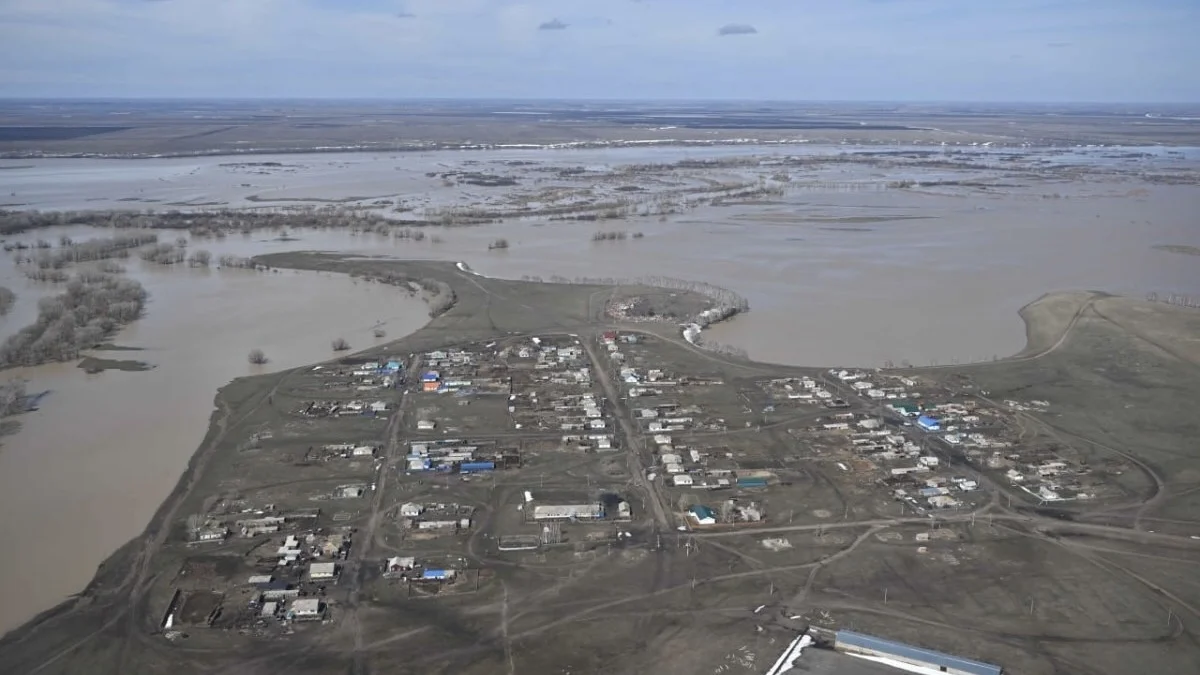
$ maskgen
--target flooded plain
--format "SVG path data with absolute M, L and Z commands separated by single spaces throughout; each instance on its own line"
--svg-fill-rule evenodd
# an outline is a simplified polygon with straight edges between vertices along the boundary
M 21 430 L 0 440 L 0 537 L 17 544 L 5 547 L 0 562 L 6 571 L 0 589 L 8 600 L 0 610 L 0 632 L 6 631 L 83 588 L 103 559 L 139 532 L 172 489 L 206 432 L 216 390 L 238 376 L 297 366 L 330 358 L 330 339 L 343 336 L 356 349 L 377 343 L 372 330 L 378 322 L 391 336 L 408 334 L 427 322 L 425 303 L 395 288 L 330 274 L 145 267 L 129 260 L 130 273 L 152 293 L 145 316 L 117 335 L 114 342 L 140 350 L 95 352 L 101 358 L 139 360 L 155 366 L 141 373 L 111 370 L 91 375 L 69 363 L 11 370 L 3 376 L 27 378 L 29 392 L 47 392 L 38 411 L 19 416 Z M 10 281 L 11 263 L 5 261 L 4 282 L 24 297 L 38 290 Z M 265 366 L 250 366 L 247 353 L 261 347 L 271 361 Z M 19 315 L 0 319 L 6 334 L 21 326 Z
M 1200 259 L 1154 246 L 1200 246 L 1197 185 L 1150 183 L 1135 178 L 1144 167 L 1195 171 L 1200 165 L 1191 150 L 1175 155 L 1112 161 L 1118 170 L 1069 181 L 1007 169 L 988 169 L 989 188 L 942 185 L 921 189 L 883 189 L 899 175 L 932 180 L 933 169 L 887 171 L 859 165 L 821 166 L 769 200 L 703 203 L 668 217 L 636 214 L 613 223 L 517 218 L 482 226 L 430 228 L 424 241 L 336 230 L 293 231 L 288 242 L 264 232 L 190 244 L 214 252 L 244 255 L 293 250 L 328 250 L 463 261 L 489 277 L 635 278 L 659 275 L 699 280 L 731 288 L 750 299 L 751 312 L 706 331 L 706 338 L 746 349 L 757 360 L 807 365 L 968 362 L 1012 354 L 1024 345 L 1024 327 L 1016 311 L 1045 292 L 1084 288 L 1141 296 L 1150 292 L 1200 295 Z M 425 306 L 396 289 L 329 275 L 160 267 L 126 262 L 151 295 L 146 314 L 114 340 L 145 351 L 107 354 L 153 363 L 153 371 L 87 374 L 70 363 L 22 370 L 32 391 L 51 390 L 40 411 L 21 418 L 23 428 L 0 447 L 0 533 L 8 542 L 0 588 L 8 601 L 0 614 L 0 632 L 82 588 L 102 559 L 138 532 L 173 486 L 205 432 L 215 389 L 251 369 L 244 356 L 253 347 L 265 349 L 274 370 L 329 358 L 329 339 L 343 336 L 356 348 L 375 343 L 370 328 L 381 319 L 393 339 L 425 323 Z M 443 205 L 495 200 L 505 187 L 448 187 L 430 172 L 525 161 L 602 170 L 625 163 L 780 153 L 776 148 L 730 148 L 587 151 L 254 157 L 292 167 L 255 167 L 227 157 L 160 160 L 25 160 L 0 174 L 3 201 L 39 209 L 279 208 L 286 205 L 416 201 Z M 0 283 L 17 291 L 18 305 L 0 323 L 2 337 L 33 320 L 38 295 L 55 289 L 26 281 L 8 259 L 0 262 Z M 9 239 L 106 236 L 108 232 L 76 228 L 25 233 Z M 592 241 L 593 233 L 618 229 L 645 236 L 615 241 Z M 508 239 L 509 249 L 487 250 L 496 238 Z M 813 155 L 843 152 L 834 147 L 807 150 Z

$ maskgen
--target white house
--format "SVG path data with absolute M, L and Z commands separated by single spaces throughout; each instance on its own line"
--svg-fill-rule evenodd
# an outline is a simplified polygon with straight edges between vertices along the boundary
M 309 578 L 314 581 L 321 580 L 327 580 L 335 578 L 337 574 L 337 567 L 335 563 L 329 562 L 324 562 L 320 563 L 312 563 L 309 567 Z
M 295 599 L 291 604 L 288 614 L 293 618 L 299 620 L 311 620 L 321 618 L 324 612 L 324 607 L 319 599 L 311 598 Z

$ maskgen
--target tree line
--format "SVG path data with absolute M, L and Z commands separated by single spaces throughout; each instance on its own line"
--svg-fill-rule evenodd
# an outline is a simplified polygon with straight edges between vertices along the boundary
M 112 258 L 121 258 L 129 256 L 129 250 L 157 242 L 159 236 L 152 234 L 140 234 L 120 235 L 108 238 L 99 238 L 76 243 L 65 237 L 60 240 L 60 246 L 56 249 L 42 249 L 28 259 L 38 268 L 42 270 L 65 268 L 69 264 L 102 260 Z
M 429 308 L 429 316 L 434 319 L 452 308 L 457 303 L 457 298 L 453 289 L 448 283 L 430 278 L 422 278 L 418 279 L 405 275 L 392 272 L 368 273 L 363 278 L 372 281 L 398 286 L 407 286 L 410 290 L 419 289 L 425 293 L 425 300 Z M 381 331 L 377 331 L 376 337 L 382 337 Z
M 76 276 L 68 282 L 63 294 L 38 300 L 39 313 L 34 323 L 22 329 L 0 344 L 0 367 L 29 366 L 55 361 L 67 361 L 78 357 L 81 350 L 96 347 L 123 326 L 137 319 L 142 313 L 147 295 L 143 287 L 135 280 L 104 275 Z

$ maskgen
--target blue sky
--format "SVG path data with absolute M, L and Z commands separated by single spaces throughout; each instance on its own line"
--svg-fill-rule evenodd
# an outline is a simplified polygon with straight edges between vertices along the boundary
M 448 97 L 847 100 L 1200 102 L 1200 0 L 0 0 L 0 96 L 189 97 Z

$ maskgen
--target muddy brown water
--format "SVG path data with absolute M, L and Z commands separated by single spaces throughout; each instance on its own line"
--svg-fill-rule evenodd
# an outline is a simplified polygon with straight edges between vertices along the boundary
M 263 274 L 242 270 L 211 271 L 158 269 L 133 272 L 153 294 L 145 317 L 117 335 L 117 343 L 140 347 L 143 351 L 97 353 L 108 358 L 144 360 L 156 366 L 152 371 L 87 374 L 72 363 L 20 369 L 3 373 L 28 379 L 30 392 L 49 391 L 38 411 L 20 416 L 21 431 L 4 439 L 0 452 L 0 537 L 20 544 L 3 548 L 0 564 L 6 571 L 0 589 L 8 600 L 0 609 L 0 631 L 8 630 L 84 587 L 103 558 L 139 532 L 170 491 L 206 432 L 216 389 L 238 376 L 292 367 L 331 358 L 330 339 L 341 336 L 359 349 L 376 343 L 372 328 L 378 322 L 392 335 L 401 336 L 417 329 L 427 321 L 425 304 L 391 287 L 354 281 L 345 276 L 290 272 Z M 265 366 L 250 366 L 245 356 L 255 347 L 263 349 L 271 361 Z
M 1087 183 L 1028 186 L 987 195 L 955 189 L 935 191 L 796 191 L 777 203 L 704 208 L 667 219 L 635 218 L 619 223 L 509 222 L 481 227 L 438 230 L 440 244 L 330 231 L 292 233 L 298 241 L 273 241 L 267 233 L 192 244 L 214 252 L 243 255 L 292 250 L 334 250 L 411 258 L 460 260 L 489 276 L 637 277 L 659 275 L 702 280 L 731 288 L 750 298 L 752 312 L 705 332 L 708 339 L 743 347 L 758 360 L 806 365 L 961 362 L 1014 354 L 1025 342 L 1017 309 L 1046 292 L 1061 289 L 1093 289 L 1141 296 L 1150 291 L 1200 294 L 1200 258 L 1151 248 L 1157 244 L 1200 245 L 1194 214 L 1200 204 L 1200 188 L 1090 179 Z M 33 391 L 51 390 L 39 412 L 22 417 L 23 428 L 0 447 L 0 536 L 10 543 L 2 558 L 0 631 L 7 630 L 85 586 L 100 561 L 139 531 L 173 486 L 204 434 L 217 387 L 251 371 L 244 354 L 261 346 L 279 369 L 329 358 L 329 339 L 344 336 L 356 347 L 374 344 L 370 328 L 381 319 L 393 339 L 425 322 L 425 306 L 395 289 L 332 275 L 165 268 L 128 261 L 130 272 L 153 294 L 145 317 L 118 335 L 116 342 L 146 349 L 113 356 L 151 361 L 154 371 L 87 374 L 68 363 L 20 370 Z M 305 156 L 270 158 L 310 167 L 285 176 L 231 176 L 216 167 L 230 158 L 121 162 L 31 159 L 34 168 L 4 171 L 5 190 L 39 208 L 113 208 L 132 193 L 151 199 L 238 203 L 264 186 L 241 187 L 242 181 L 277 181 L 280 194 L 322 198 L 405 194 L 429 166 L 449 167 L 473 155 L 428 153 L 414 158 Z M 37 297 L 54 289 L 26 281 L 7 256 L 0 256 L 0 282 L 17 291 L 18 305 L 0 323 L 1 338 L 33 320 Z M 643 151 L 573 155 L 563 163 L 642 161 L 660 156 Z M 109 233 L 77 228 L 22 234 L 14 239 L 104 236 Z M 643 239 L 592 243 L 592 232 L 617 229 L 645 232 Z M 510 249 L 487 251 L 489 241 L 507 237 Z

